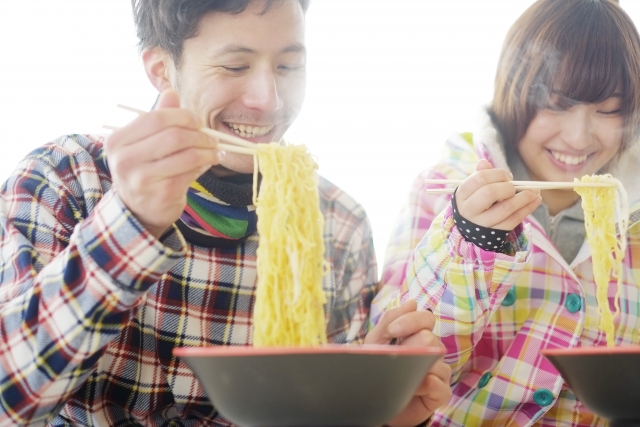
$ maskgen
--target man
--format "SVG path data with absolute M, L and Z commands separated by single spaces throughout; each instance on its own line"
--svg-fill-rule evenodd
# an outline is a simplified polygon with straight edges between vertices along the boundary
M 196 130 L 204 125 L 258 143 L 279 140 L 298 114 L 304 97 L 305 75 L 304 17 L 308 0 L 133 0 L 146 74 L 161 94 L 152 112 L 144 114 L 106 139 L 76 134 L 55 140 L 28 156 L 2 189 L 0 204 L 0 308 L 0 425 L 230 425 L 212 406 L 186 365 L 171 354 L 176 346 L 250 345 L 256 270 L 255 215 L 251 205 L 252 158 L 218 150 L 217 143 Z M 330 341 L 341 343 L 387 343 L 398 337 L 403 345 L 440 345 L 431 333 L 433 317 L 427 312 L 417 312 L 413 301 L 391 312 L 366 336 L 369 305 L 375 291 L 376 269 L 368 219 L 360 206 L 328 181 L 320 179 L 319 191 L 325 222 L 326 257 L 331 267 L 323 283 L 327 296 L 327 334 Z M 449 398 L 448 367 L 441 362 L 432 369 L 408 407 L 391 425 L 409 426 L 421 423 Z M 199 216 L 188 207 L 187 192 L 194 180 L 211 195 L 209 202 L 215 215 Z

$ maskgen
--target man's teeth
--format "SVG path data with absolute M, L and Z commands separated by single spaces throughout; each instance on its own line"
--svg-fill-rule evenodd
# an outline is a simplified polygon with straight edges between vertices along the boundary
M 551 152 L 555 159 L 559 161 L 568 165 L 577 165 L 582 163 L 586 161 L 588 155 L 578 156 L 580 157 L 572 156 L 568 155 L 552 151 L 553 152 Z
M 233 123 L 228 123 L 228 126 L 233 129 L 234 133 L 241 137 L 246 138 L 258 137 L 264 135 L 268 133 L 272 130 L 273 126 L 259 127 L 256 126 L 254 127 L 242 124 L 238 125 Z

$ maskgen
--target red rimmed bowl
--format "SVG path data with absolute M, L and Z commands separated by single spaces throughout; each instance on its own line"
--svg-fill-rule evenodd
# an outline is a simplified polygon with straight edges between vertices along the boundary
M 194 347 L 175 348 L 174 354 L 184 360 L 197 377 L 215 408 L 227 419 L 243 427 L 327 427 L 332 426 L 377 427 L 392 419 L 405 408 L 427 372 L 443 353 L 440 349 L 391 346 L 369 346 L 329 345 L 317 348 Z
M 595 413 L 611 422 L 611 427 L 623 427 L 640 426 L 640 346 L 631 346 L 627 347 L 585 347 L 569 349 L 558 349 L 546 350 L 542 353 L 556 368 L 581 402 Z

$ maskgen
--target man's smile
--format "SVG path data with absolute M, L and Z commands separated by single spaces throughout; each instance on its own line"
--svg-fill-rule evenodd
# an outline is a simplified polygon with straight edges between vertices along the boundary
M 240 124 L 225 122 L 225 125 L 228 127 L 237 135 L 244 138 L 252 138 L 262 136 L 267 134 L 273 129 L 274 125 L 268 126 L 262 126 L 254 125 Z

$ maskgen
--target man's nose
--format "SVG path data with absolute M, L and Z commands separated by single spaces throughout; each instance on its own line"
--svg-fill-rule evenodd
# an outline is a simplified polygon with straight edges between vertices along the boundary
M 282 100 L 279 95 L 278 86 L 274 73 L 270 70 L 256 70 L 252 75 L 247 83 L 246 89 L 243 98 L 244 105 L 249 108 L 259 110 L 266 114 L 273 113 L 282 108 L 283 104 Z
M 561 137 L 563 142 L 574 150 L 578 151 L 587 147 L 591 144 L 593 135 L 593 124 L 587 110 L 582 106 L 575 106 L 569 110 L 564 118 Z

